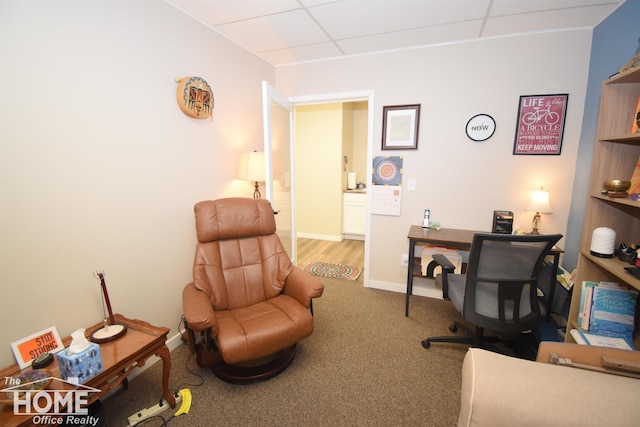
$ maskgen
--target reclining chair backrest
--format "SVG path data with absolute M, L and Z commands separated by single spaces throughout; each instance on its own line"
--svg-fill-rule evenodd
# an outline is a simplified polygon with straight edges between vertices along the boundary
M 194 262 L 194 285 L 207 294 L 215 310 L 227 310 L 251 305 L 279 295 L 282 291 L 286 278 L 293 268 L 290 258 L 284 249 L 276 232 L 274 212 L 269 202 L 263 199 L 230 198 L 202 202 L 195 204 L 196 230 L 198 240 Z
M 499 332 L 512 333 L 530 329 L 542 320 L 539 300 L 537 296 L 537 281 L 544 258 L 562 235 L 516 235 L 494 234 L 475 234 L 471 249 L 466 279 L 463 314 L 466 319 L 478 326 Z

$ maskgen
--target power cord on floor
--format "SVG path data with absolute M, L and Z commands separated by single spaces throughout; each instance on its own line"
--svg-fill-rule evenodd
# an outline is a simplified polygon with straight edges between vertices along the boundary
M 185 363 L 185 370 L 200 380 L 195 383 L 186 382 L 179 385 L 175 394 L 177 396 L 179 393 L 182 403 L 176 413 L 167 419 L 161 415 L 156 415 L 150 416 L 139 422 L 132 424 L 131 421 L 128 427 L 141 426 L 151 420 L 161 419 L 162 421 L 161 427 L 167 426 L 170 421 L 179 416 L 187 413 L 191 405 L 191 393 L 190 389 L 184 389 L 185 386 L 196 387 L 201 387 L 204 383 L 204 377 L 190 368 L 189 365 L 194 353 L 190 353 Z M 177 329 L 182 338 L 185 330 L 180 328 L 185 324 L 184 314 L 182 315 Z M 163 406 L 164 396 L 160 396 L 158 405 Z

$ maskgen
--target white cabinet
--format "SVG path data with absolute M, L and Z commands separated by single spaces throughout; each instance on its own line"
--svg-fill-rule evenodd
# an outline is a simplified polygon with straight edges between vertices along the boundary
M 366 200 L 366 194 L 363 192 L 345 192 L 343 195 L 343 234 L 345 239 L 364 240 L 366 219 L 366 208 L 365 204 Z

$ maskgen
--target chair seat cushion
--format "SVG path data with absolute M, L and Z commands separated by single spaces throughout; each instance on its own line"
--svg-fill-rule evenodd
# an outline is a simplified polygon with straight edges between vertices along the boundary
M 256 304 L 227 311 L 215 311 L 219 327 L 219 332 L 216 339 L 219 352 L 226 363 L 231 364 L 262 358 L 294 344 L 311 334 L 313 330 L 313 319 L 309 310 L 289 296 L 283 294 Z

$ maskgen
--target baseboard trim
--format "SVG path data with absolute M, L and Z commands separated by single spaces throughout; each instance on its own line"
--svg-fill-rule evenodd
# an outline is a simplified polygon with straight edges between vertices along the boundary
M 305 233 L 297 232 L 296 235 L 299 238 L 303 238 L 319 240 L 337 241 L 338 242 L 342 241 L 343 239 L 341 235 L 327 235 L 319 234 Z

